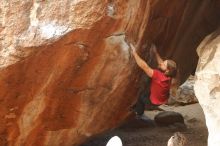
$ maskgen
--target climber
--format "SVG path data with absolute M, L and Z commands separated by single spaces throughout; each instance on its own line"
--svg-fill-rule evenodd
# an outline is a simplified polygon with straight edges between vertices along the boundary
M 139 97 L 136 104 L 131 107 L 131 110 L 134 111 L 137 117 L 141 117 L 143 114 L 145 109 L 145 105 L 148 106 L 153 106 L 158 107 L 159 105 L 167 103 L 169 96 L 169 91 L 171 86 L 171 82 L 172 78 L 176 76 L 177 70 L 176 64 L 174 61 L 170 60 L 163 60 L 158 53 L 155 45 L 151 45 L 152 52 L 155 54 L 156 60 L 158 65 L 158 69 L 152 69 L 137 53 L 134 46 L 130 43 L 131 52 L 133 55 L 137 64 L 146 74 L 148 76 L 151 78 L 150 86 L 148 95 L 144 95 L 149 97 L 144 98 L 147 100 L 142 100 L 144 99 Z

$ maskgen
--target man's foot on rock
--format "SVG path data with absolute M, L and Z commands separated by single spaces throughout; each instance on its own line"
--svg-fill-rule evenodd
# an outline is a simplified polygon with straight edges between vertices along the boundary
M 151 111 L 156 110 L 161 111 L 165 111 L 159 107 L 160 106 L 152 105 L 145 105 L 145 110 Z
M 142 115 L 140 115 L 136 113 L 134 114 L 136 114 L 135 119 L 140 120 L 142 119 Z

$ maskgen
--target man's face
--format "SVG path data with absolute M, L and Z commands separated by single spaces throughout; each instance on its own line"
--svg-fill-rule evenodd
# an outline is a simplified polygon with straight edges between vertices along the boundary
M 162 70 L 162 71 L 166 71 L 167 69 L 167 60 L 164 61 L 158 64 L 158 68 Z

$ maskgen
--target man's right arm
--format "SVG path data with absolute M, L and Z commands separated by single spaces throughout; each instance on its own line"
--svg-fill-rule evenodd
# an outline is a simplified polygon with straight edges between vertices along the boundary
M 157 63 L 159 64 L 163 62 L 164 61 L 159 54 L 155 45 L 152 46 L 152 51 L 153 51 L 156 57 Z

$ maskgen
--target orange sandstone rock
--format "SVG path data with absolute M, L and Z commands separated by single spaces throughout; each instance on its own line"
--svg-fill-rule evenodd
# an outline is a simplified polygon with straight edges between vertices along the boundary
M 118 126 L 129 114 L 129 106 L 135 102 L 141 74 L 130 55 L 128 46 L 124 40 L 126 36 L 140 47 L 148 41 L 154 41 L 163 55 L 173 58 L 180 64 L 181 73 L 183 81 L 187 75 L 193 71 L 196 63 L 195 54 L 195 49 L 201 38 L 216 28 L 219 20 L 212 20 L 219 17 L 217 1 L 192 1 L 166 0 L 162 1 L 154 0 L 105 0 L 76 0 L 72 1 L 66 0 L 35 0 L 31 1 L 27 0 L 18 1 L 14 0 L 7 1 L 3 0 L 0 6 L 0 114 L 0 145 L 31 146 L 63 146 L 78 145 L 90 137 Z M 189 55 L 188 64 L 185 64 L 185 57 Z M 140 52 L 147 52 L 147 50 L 139 49 Z M 207 19 L 212 21 L 210 26 Z M 194 64 L 189 67 L 189 63 Z M 197 33 L 201 29 L 201 33 Z

